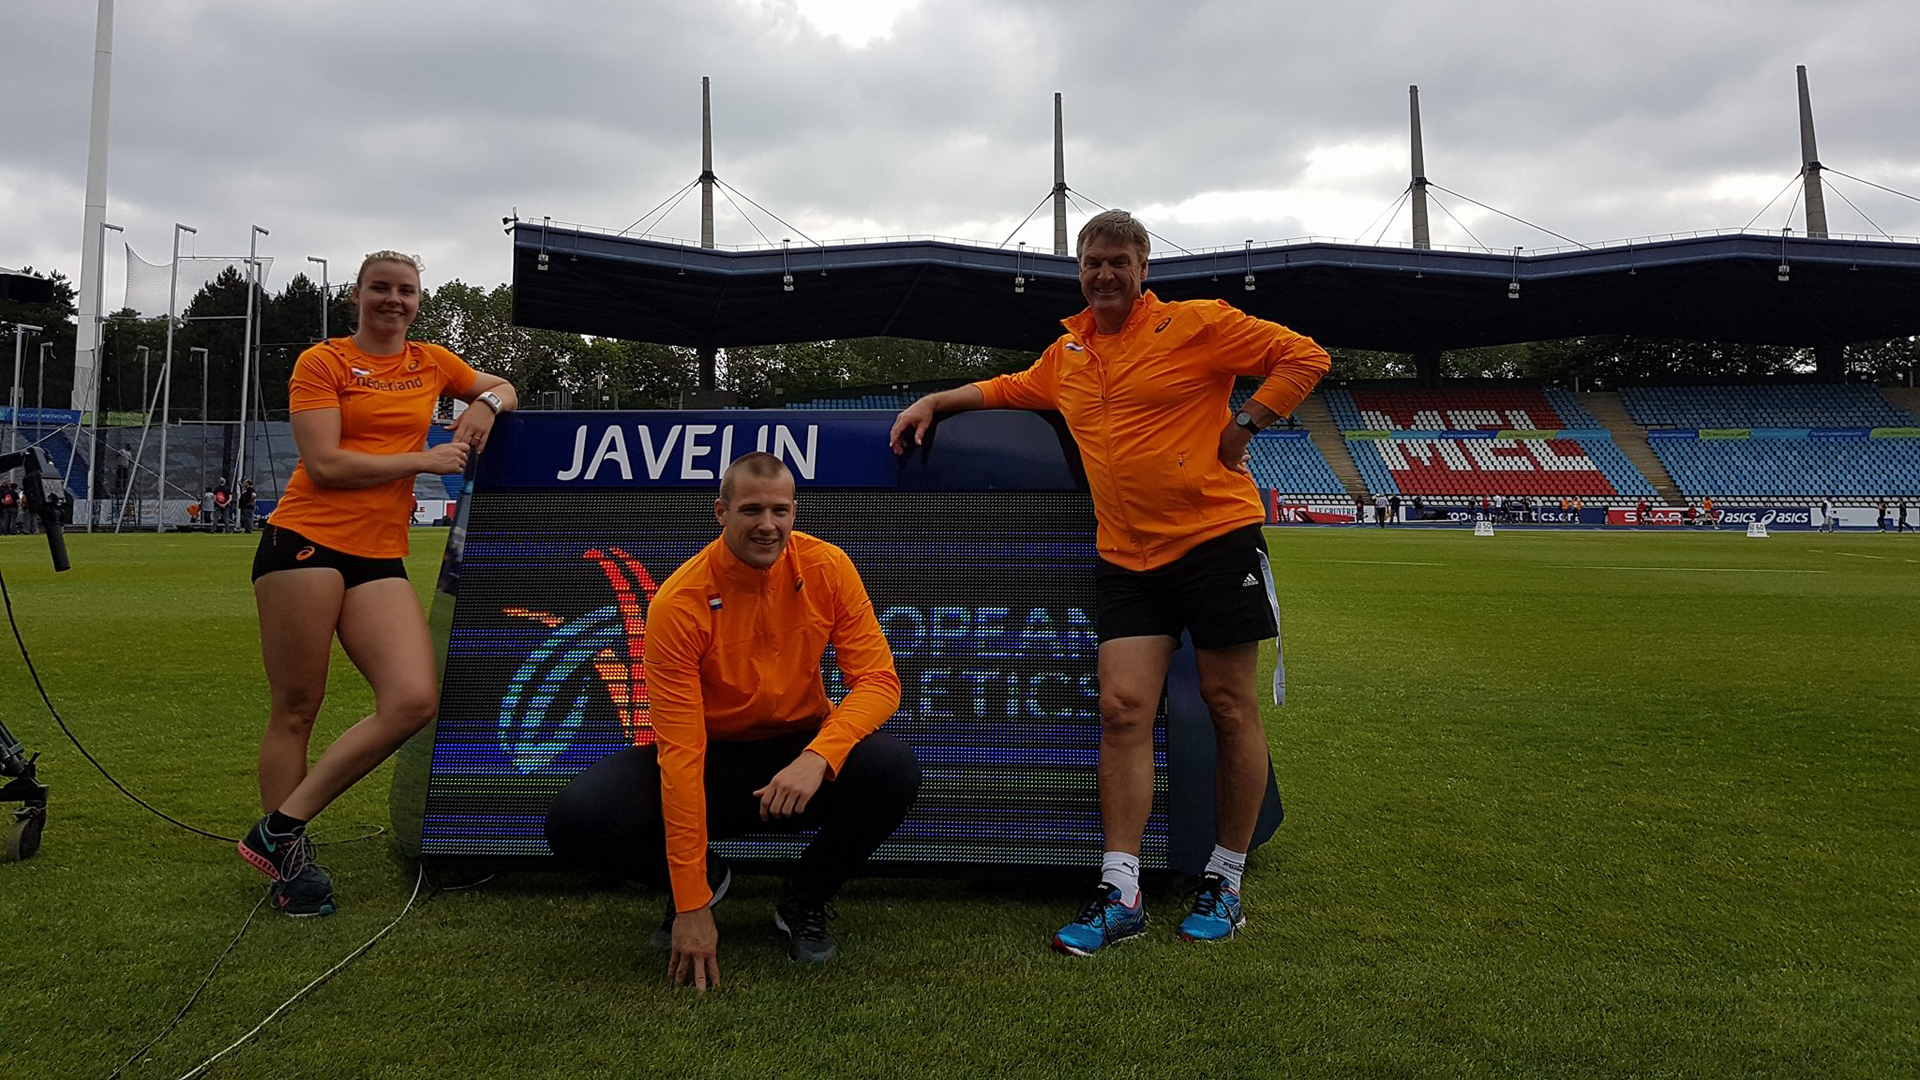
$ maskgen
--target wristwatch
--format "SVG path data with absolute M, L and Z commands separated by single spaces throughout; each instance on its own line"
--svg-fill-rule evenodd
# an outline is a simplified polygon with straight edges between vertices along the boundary
M 505 410 L 502 399 L 492 391 L 485 391 L 475 396 L 475 401 L 484 403 L 490 407 L 496 416 Z
M 1252 434 L 1257 434 L 1261 429 L 1255 422 L 1252 416 L 1247 411 L 1241 410 L 1234 416 L 1234 424 Z

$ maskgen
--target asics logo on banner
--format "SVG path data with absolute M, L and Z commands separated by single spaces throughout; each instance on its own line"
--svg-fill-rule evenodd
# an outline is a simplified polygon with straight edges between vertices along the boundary
M 644 565 L 620 548 L 584 550 L 581 557 L 597 564 L 614 593 L 614 602 L 572 618 L 516 607 L 504 607 L 501 614 L 533 620 L 550 629 L 549 635 L 528 651 L 501 698 L 496 724 L 500 746 L 518 772 L 528 775 L 546 766 L 572 745 L 585 724 L 588 708 L 597 698 L 596 683 L 618 715 L 623 733 L 636 746 L 654 742 L 645 669 L 646 616 L 658 587 Z
M 1249 573 L 1242 583 L 1242 587 L 1258 587 L 1259 581 L 1254 574 Z

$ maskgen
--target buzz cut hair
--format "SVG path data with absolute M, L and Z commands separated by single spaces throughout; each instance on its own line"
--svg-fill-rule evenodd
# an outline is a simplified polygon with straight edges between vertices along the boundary
M 742 474 L 768 480 L 790 475 L 790 471 L 782 460 L 771 453 L 756 450 L 735 459 L 724 471 L 719 488 L 718 497 L 722 504 L 730 507 L 734 488 L 735 477 Z
M 1089 242 L 1097 238 L 1127 243 L 1137 248 L 1143 259 L 1150 253 L 1150 238 L 1145 226 L 1125 210 L 1114 209 L 1101 212 L 1090 218 L 1079 231 L 1076 244 L 1076 257 L 1083 253 Z
M 383 249 L 366 254 L 356 276 L 355 287 L 359 286 L 369 268 L 374 264 L 386 262 L 410 265 L 418 275 L 424 271 L 424 263 L 418 255 L 406 253 L 391 249 Z

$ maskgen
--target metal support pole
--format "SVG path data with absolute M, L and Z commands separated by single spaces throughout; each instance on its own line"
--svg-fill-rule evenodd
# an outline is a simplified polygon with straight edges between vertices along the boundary
M 320 341 L 328 341 L 328 325 L 330 294 L 328 280 L 328 259 L 308 256 L 307 261 L 320 264 L 321 274 L 321 326 Z
M 12 453 L 17 449 L 18 439 L 19 415 L 22 405 L 22 391 L 24 338 L 28 332 L 39 333 L 44 327 L 18 323 L 14 323 L 15 351 L 14 375 L 12 388 L 10 392 L 10 418 L 8 452 Z
M 1411 169 L 1412 246 L 1417 249 L 1431 249 L 1427 199 L 1428 180 L 1425 174 L 1422 133 L 1417 85 L 1410 85 Z
M 86 531 L 91 532 L 94 524 L 97 474 L 96 464 L 99 436 L 103 363 L 104 326 L 106 319 L 104 308 L 104 258 L 107 231 L 123 232 L 122 227 L 102 222 L 98 237 L 99 259 L 102 269 L 96 279 L 96 330 L 93 356 L 94 362 L 89 407 L 91 411 L 93 436 L 87 445 L 87 499 Z M 79 381 L 77 353 L 76 351 L 76 382 Z
M 1068 190 L 1065 176 L 1062 95 L 1057 92 L 1054 96 L 1054 177 L 1053 198 L 1054 234 L 1053 253 L 1058 256 L 1069 255 L 1066 216 L 1066 198 Z
M 259 267 L 256 244 L 259 236 L 270 235 L 269 231 L 255 224 L 251 227 L 248 264 L 249 268 L 247 318 L 243 335 L 243 366 L 241 376 L 241 390 L 239 424 L 240 441 L 233 480 L 236 484 L 244 476 L 247 451 L 248 418 L 247 413 L 249 384 L 252 372 L 252 347 L 255 310 L 255 295 L 259 286 Z
M 173 256 L 170 272 L 169 303 L 165 351 L 162 380 L 167 383 L 170 391 L 170 377 L 172 366 L 174 333 L 177 320 L 177 292 L 180 233 L 198 234 L 195 228 L 176 223 L 173 236 Z M 157 486 L 159 500 L 156 521 L 156 532 L 166 531 L 165 512 L 165 493 L 168 443 L 167 418 L 163 410 L 161 429 L 160 466 Z M 165 398 L 170 406 L 170 392 Z
M 202 463 L 200 489 L 193 494 L 197 496 L 207 489 L 207 441 L 210 430 L 209 403 L 209 349 L 202 347 L 190 347 L 189 352 L 190 360 L 193 353 L 200 354 L 203 369 L 202 390 L 202 440 L 201 457 Z

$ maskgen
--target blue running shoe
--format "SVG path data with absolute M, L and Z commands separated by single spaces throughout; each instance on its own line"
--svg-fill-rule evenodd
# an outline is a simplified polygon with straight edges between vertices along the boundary
M 1143 935 L 1148 922 L 1142 896 L 1136 896 L 1135 906 L 1129 907 L 1120 902 L 1118 888 L 1103 881 L 1076 918 L 1053 935 L 1050 946 L 1057 951 L 1079 957 L 1088 957 L 1102 947 Z
M 1182 939 L 1190 941 L 1220 941 L 1228 939 L 1247 922 L 1241 905 L 1239 893 L 1227 884 L 1221 874 L 1207 873 L 1200 880 L 1197 895 L 1191 911 L 1181 923 L 1179 932 Z

